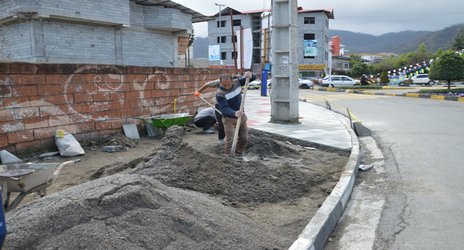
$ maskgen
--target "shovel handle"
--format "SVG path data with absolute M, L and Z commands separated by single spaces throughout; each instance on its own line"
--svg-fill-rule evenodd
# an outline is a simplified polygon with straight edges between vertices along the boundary
M 238 137 L 241 121 L 241 117 L 238 117 L 235 130 L 234 133 L 234 137 L 232 143 L 230 154 L 234 154 L 236 149 Z M 249 77 L 246 77 L 245 86 L 244 84 L 242 100 L 240 106 L 240 111 L 242 111 L 242 113 L 244 109 L 244 105 L 247 91 L 249 82 Z

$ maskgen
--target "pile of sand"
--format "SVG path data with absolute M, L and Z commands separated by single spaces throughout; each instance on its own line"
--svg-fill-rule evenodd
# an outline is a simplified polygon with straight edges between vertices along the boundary
M 257 204 L 274 203 L 296 199 L 314 193 L 323 193 L 336 183 L 341 168 L 346 160 L 345 153 L 326 153 L 322 159 L 316 152 L 305 150 L 304 146 L 289 142 L 279 142 L 274 138 L 267 138 L 260 135 L 250 135 L 251 145 L 260 145 L 247 148 L 247 159 L 224 156 L 220 147 L 212 147 L 200 153 L 182 141 L 183 128 L 171 127 L 163 139 L 163 146 L 153 157 L 124 172 L 96 179 L 51 195 L 7 213 L 8 233 L 4 249 L 55 249 L 59 248 L 126 249 L 284 249 L 289 247 L 298 235 L 283 236 L 242 214 L 238 210 L 222 204 L 253 207 Z M 335 160 L 331 166 L 327 168 L 327 160 Z

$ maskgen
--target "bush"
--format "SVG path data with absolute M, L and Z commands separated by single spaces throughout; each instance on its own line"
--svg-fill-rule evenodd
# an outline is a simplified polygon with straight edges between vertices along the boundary
M 364 85 L 356 85 L 354 86 L 342 86 L 337 88 L 342 89 L 352 89 L 356 90 L 369 89 L 382 89 L 382 87 L 380 86 Z
M 439 94 L 448 93 L 464 93 L 464 88 L 456 88 L 454 89 L 423 89 L 419 91 L 419 93 L 426 94 L 431 94 L 435 93 Z
M 390 81 L 390 79 L 389 79 L 386 71 L 383 71 L 380 77 L 380 83 L 384 84 L 388 84 Z

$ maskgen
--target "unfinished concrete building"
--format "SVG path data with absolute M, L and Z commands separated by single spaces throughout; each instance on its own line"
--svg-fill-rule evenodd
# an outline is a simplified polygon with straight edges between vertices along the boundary
M 101 0 L 97 1 L 89 0 L 76 1 L 70 0 L 2 0 L 0 4 L 0 61 L 7 62 L 52 63 L 99 64 L 172 67 L 179 66 L 179 58 L 184 55 L 188 44 L 189 36 L 192 32 L 192 23 L 205 21 L 210 18 L 172 1 L 160 0 Z

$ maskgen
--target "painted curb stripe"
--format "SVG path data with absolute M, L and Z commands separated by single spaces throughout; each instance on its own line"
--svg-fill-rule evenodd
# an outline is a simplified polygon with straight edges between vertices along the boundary
M 445 96 L 435 95 L 431 95 L 430 98 L 436 100 L 445 100 Z
M 415 98 L 419 97 L 419 94 L 415 93 L 406 93 L 406 95 L 404 96 L 411 97 L 417 97 Z

